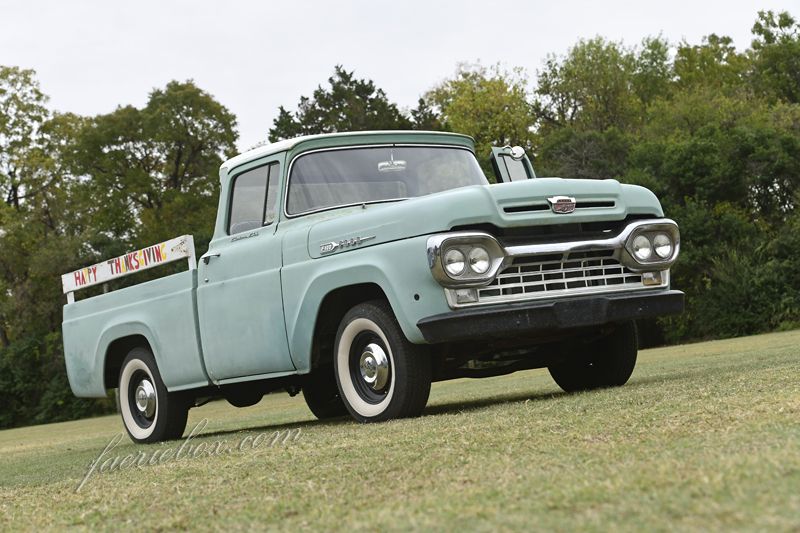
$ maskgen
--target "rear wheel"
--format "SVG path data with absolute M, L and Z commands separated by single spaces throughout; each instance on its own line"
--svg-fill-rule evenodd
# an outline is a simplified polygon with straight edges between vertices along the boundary
M 185 429 L 190 405 L 185 396 L 178 393 L 169 393 L 164 385 L 152 354 L 148 349 L 140 347 L 132 350 L 125 359 L 122 365 L 117 392 L 120 411 L 127 431 L 132 440 L 137 443 L 149 443 L 180 438 Z
M 431 371 L 430 360 L 424 347 L 410 343 L 403 333 L 387 301 L 377 300 L 356 305 L 343 318 L 338 331 L 334 350 L 336 379 L 339 391 L 347 409 L 356 420 L 363 422 L 375 422 L 420 415 L 428 400 L 431 384 Z
M 630 377 L 636 364 L 638 348 L 638 336 L 635 322 L 631 321 L 620 325 L 610 334 L 587 346 L 585 352 L 560 364 L 549 367 L 549 372 L 558 385 L 567 392 L 625 385 Z

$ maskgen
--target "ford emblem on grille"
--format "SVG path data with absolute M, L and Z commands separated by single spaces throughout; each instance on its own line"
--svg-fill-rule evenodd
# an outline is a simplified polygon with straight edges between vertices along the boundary
M 575 198 L 564 196 L 556 196 L 547 199 L 551 205 L 553 212 L 559 214 L 566 214 L 571 213 L 575 210 L 576 204 Z

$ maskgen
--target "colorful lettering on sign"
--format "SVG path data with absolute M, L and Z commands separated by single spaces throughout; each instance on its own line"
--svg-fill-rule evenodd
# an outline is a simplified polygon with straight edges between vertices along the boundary
M 102 282 L 112 277 L 116 277 L 152 267 L 159 263 L 166 262 L 186 256 L 187 251 L 178 247 L 173 240 L 169 242 L 153 245 L 146 248 L 111 259 L 105 261 L 105 265 L 101 264 L 79 270 L 66 274 L 62 278 L 66 291 L 74 290 L 69 287 L 79 288 Z M 168 244 L 172 251 L 168 253 L 167 248 Z
M 97 268 L 95 265 L 94 267 L 90 267 L 74 272 L 75 282 L 76 286 L 82 286 L 92 282 L 97 282 Z

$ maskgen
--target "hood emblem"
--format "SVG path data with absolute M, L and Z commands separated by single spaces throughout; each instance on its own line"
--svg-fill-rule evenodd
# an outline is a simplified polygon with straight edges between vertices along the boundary
M 571 213 L 575 210 L 576 204 L 576 199 L 571 197 L 565 196 L 555 196 L 547 199 L 551 205 L 553 212 L 559 214 L 566 214 Z
M 348 247 L 356 245 L 360 245 L 362 242 L 376 238 L 374 237 L 376 236 L 360 237 L 361 236 L 353 238 L 347 239 L 337 242 L 332 242 L 320 245 L 320 253 L 323 254 L 332 252 L 340 248 Z

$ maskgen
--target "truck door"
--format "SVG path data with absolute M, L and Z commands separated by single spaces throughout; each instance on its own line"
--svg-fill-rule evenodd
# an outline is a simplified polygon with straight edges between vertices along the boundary
M 205 364 L 211 378 L 216 381 L 232 378 L 295 370 L 289 354 L 283 311 L 280 272 L 282 264 L 280 235 L 276 235 L 276 207 L 278 203 L 281 162 L 276 156 L 275 160 L 267 159 L 264 164 L 233 176 L 230 183 L 230 198 L 227 211 L 227 237 L 213 241 L 208 252 L 199 263 L 198 311 Z
M 496 147 L 492 147 L 490 156 L 495 175 L 498 183 L 505 183 L 536 178 L 532 165 L 521 147 L 514 147 L 506 146 L 501 148 Z

